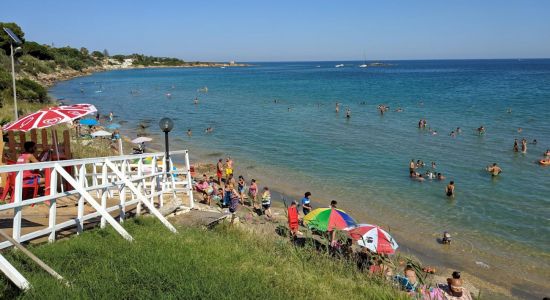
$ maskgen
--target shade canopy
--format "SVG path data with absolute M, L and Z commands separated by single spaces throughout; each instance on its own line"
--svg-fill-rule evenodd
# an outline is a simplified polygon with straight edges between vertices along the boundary
M 73 105 L 45 108 L 33 113 L 27 115 L 19 119 L 4 126 L 3 130 L 7 131 L 11 130 L 16 131 L 21 131 L 26 132 L 33 129 L 38 129 L 45 128 L 59 124 L 71 122 L 76 119 L 97 112 L 97 110 L 94 105 L 88 104 L 77 104 Z

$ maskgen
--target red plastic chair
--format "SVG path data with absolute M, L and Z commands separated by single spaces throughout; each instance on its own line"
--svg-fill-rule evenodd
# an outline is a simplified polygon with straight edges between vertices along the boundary
M 38 196 L 39 186 L 39 177 L 40 176 L 36 175 L 31 177 L 23 178 L 22 197 L 23 200 L 35 198 Z M 10 203 L 14 202 L 15 187 L 16 177 L 16 173 L 11 171 L 8 175 L 6 184 L 1 197 L 0 196 L 0 201 L 5 202 L 8 194 L 10 194 Z M 32 193 L 27 192 L 31 189 Z M 28 182 L 32 180 L 31 184 Z

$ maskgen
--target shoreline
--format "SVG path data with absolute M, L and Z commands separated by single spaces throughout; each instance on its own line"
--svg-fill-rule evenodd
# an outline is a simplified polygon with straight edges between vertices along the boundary
M 419 237 L 415 235 L 408 238 L 400 238 L 397 239 L 400 243 L 402 247 L 402 251 L 405 250 L 412 252 L 419 252 L 423 257 L 423 261 L 425 257 L 426 258 L 436 260 L 440 260 L 444 259 L 445 253 L 433 256 L 434 252 L 429 250 L 430 247 L 421 247 L 420 248 L 421 244 L 412 242 L 409 245 L 408 239 L 415 241 L 414 240 L 414 236 Z M 536 296 L 535 291 L 531 294 L 527 292 L 529 286 L 525 286 L 520 290 L 514 287 L 514 282 L 509 282 L 510 285 L 509 290 L 511 293 L 514 289 L 513 294 L 509 293 L 506 294 L 506 297 L 510 297 L 514 296 L 521 297 L 526 297 L 531 298 Z M 219 155 L 215 153 L 225 153 L 221 151 L 215 151 L 218 149 L 209 149 L 211 150 L 203 149 L 207 151 L 200 153 L 192 153 L 192 155 L 198 157 L 202 155 L 205 157 L 204 159 L 197 159 L 193 158 L 193 161 L 199 162 L 200 161 L 206 161 L 206 156 L 211 161 L 214 157 Z M 190 142 L 186 138 L 182 139 L 179 137 L 175 137 L 173 141 L 177 144 L 180 144 Z M 316 197 L 314 202 L 322 204 L 327 202 L 328 198 Z M 483 271 L 490 274 L 489 275 L 481 276 L 480 280 L 485 281 L 490 275 L 492 273 L 499 272 L 496 270 L 489 271 Z M 291 189 L 286 190 L 281 188 L 282 194 L 287 195 L 298 194 L 300 193 L 293 193 Z M 237 167 L 236 175 L 239 171 L 243 171 L 243 176 L 247 172 L 252 172 L 256 173 L 258 170 L 244 170 Z M 271 186 L 270 182 L 277 178 L 270 178 L 268 175 L 264 181 L 268 183 Z M 473 276 L 469 274 L 468 277 L 477 277 L 480 275 L 477 274 Z M 497 278 L 491 282 L 499 283 Z M 379 224 L 388 224 L 387 220 L 382 223 Z M 237 166 L 241 165 L 237 159 Z M 399 236 L 399 232 L 395 234 L 398 238 Z M 322 195 L 322 193 L 316 193 L 314 194 Z M 248 175 L 246 179 L 251 179 Z M 343 206 L 345 206 L 344 201 L 342 201 Z M 481 286 L 485 287 L 486 283 Z M 458 265 L 456 263 L 450 265 Z M 219 154 L 223 156 L 226 154 Z M 215 155 L 212 155 L 214 151 Z M 245 167 L 244 163 L 242 166 Z

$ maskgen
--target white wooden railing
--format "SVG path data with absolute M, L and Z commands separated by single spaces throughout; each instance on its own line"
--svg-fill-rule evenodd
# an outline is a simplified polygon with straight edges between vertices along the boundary
M 125 239 L 132 241 L 132 236 L 119 224 L 124 222 L 127 208 L 135 205 L 136 215 L 140 215 L 144 205 L 148 212 L 156 217 L 172 232 L 177 231 L 163 216 L 158 209 L 164 205 L 164 196 L 169 195 L 176 197 L 187 195 L 191 209 L 194 204 L 188 150 L 171 152 L 168 173 L 166 169 L 165 153 L 152 153 L 37 163 L 0 166 L 0 173 L 8 173 L 15 174 L 15 181 L 10 199 L 14 199 L 9 203 L 0 205 L 0 218 L 7 211 L 13 210 L 12 238 L 19 243 L 46 236 L 50 242 L 55 241 L 57 232 L 76 227 L 77 235 L 82 232 L 86 221 L 100 218 L 99 223 L 102 229 L 108 223 Z M 23 200 L 23 171 L 40 169 L 49 177 L 46 183 L 46 195 L 30 199 Z M 48 221 L 44 228 L 22 234 L 23 208 L 37 204 L 47 205 L 49 209 Z M 76 215 L 63 222 L 57 222 L 57 200 L 62 198 L 67 199 L 75 199 L 74 194 L 79 198 L 75 200 L 77 208 Z M 28 288 L 30 283 L 0 254 L 0 270 L 22 289 Z M 85 205 L 86 201 L 95 211 L 85 215 Z M 12 246 L 9 241 L 0 242 L 0 249 Z M 181 165 L 173 164 L 174 158 L 184 157 Z M 116 199 L 116 205 L 108 206 L 108 200 Z M 110 214 L 118 210 L 118 221 Z

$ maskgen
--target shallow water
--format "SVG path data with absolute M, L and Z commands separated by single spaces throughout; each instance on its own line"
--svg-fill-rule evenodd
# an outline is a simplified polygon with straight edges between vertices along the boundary
M 201 153 L 213 162 L 224 152 L 234 157 L 241 173 L 248 176 L 263 176 L 270 181 L 261 183 L 281 188 L 296 196 L 310 188 L 317 199 L 337 199 L 363 222 L 374 222 L 390 227 L 397 237 L 445 256 L 449 252 L 434 241 L 444 229 L 454 233 L 457 242 L 451 247 L 464 255 L 456 258 L 455 263 L 487 277 L 498 273 L 504 279 L 517 279 L 511 285 L 518 291 L 537 295 L 550 288 L 543 278 L 550 278 L 550 167 L 541 167 L 536 162 L 550 145 L 550 60 L 457 60 L 453 61 L 395 61 L 391 67 L 358 68 L 359 62 L 347 62 L 345 68 L 333 68 L 340 62 L 260 63 L 248 68 L 204 69 L 149 69 L 106 72 L 59 83 L 50 92 L 55 96 L 95 104 L 104 115 L 113 110 L 118 120 L 127 120 L 122 129 L 133 130 L 138 122 L 151 121 L 150 131 L 156 133 L 160 117 L 169 116 L 175 120 L 174 143 Z M 437 163 L 437 171 L 448 177 L 445 182 L 411 182 L 408 176 L 408 163 L 412 158 Z M 529 144 L 527 154 L 513 153 L 512 148 L 514 138 L 538 139 L 538 145 Z M 498 178 L 491 178 L 482 168 L 496 161 L 505 170 Z M 457 193 L 454 199 L 445 198 L 443 190 L 448 180 L 455 180 Z M 417 124 L 420 118 L 427 119 L 429 127 L 438 131 L 437 135 L 418 129 Z M 377 104 L 389 104 L 391 110 L 382 116 L 377 112 Z M 460 126 L 463 132 L 453 139 L 448 133 Z M 482 124 L 488 132 L 480 137 L 474 130 Z M 344 117 L 345 107 L 351 108 L 352 116 L 349 120 Z M 335 101 L 343 103 L 339 114 L 334 112 Z M 193 129 L 193 138 L 188 138 L 185 133 L 188 128 Z M 213 134 L 204 134 L 204 128 L 214 127 Z M 197 92 L 206 85 L 209 93 Z M 404 112 L 393 112 L 396 107 L 402 107 Z M 199 105 L 192 104 L 195 97 L 199 98 Z M 487 269 L 475 261 L 490 265 Z

